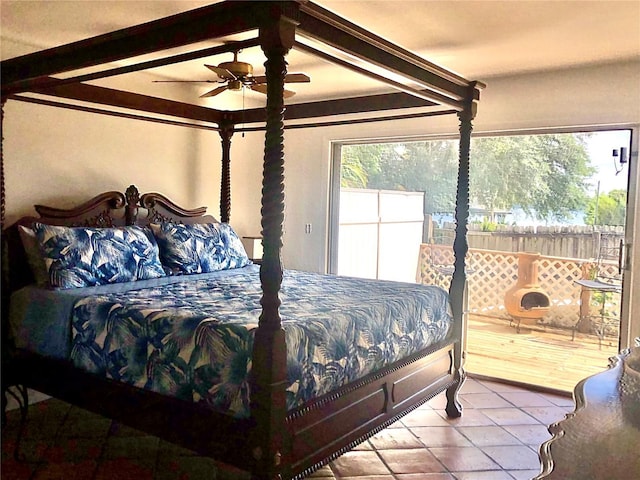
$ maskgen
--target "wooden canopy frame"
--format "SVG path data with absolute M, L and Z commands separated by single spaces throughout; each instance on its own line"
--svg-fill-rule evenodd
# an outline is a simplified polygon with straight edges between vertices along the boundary
M 236 130 L 265 130 L 261 219 L 264 253 L 260 274 L 263 289 L 262 312 L 253 350 L 252 419 L 248 444 L 253 461 L 248 467 L 256 479 L 301 477 L 366 438 L 447 387 L 448 415 L 460 416 L 457 392 L 464 378 L 463 363 L 463 301 L 465 281 L 464 261 L 467 250 L 466 238 L 469 196 L 469 152 L 472 123 L 483 84 L 461 77 L 383 39 L 317 5 L 302 1 L 246 2 L 226 1 L 73 43 L 2 61 L 1 66 L 1 102 L 21 101 L 218 131 L 222 140 L 222 174 L 220 220 L 227 223 L 230 218 L 230 138 Z M 443 355 L 452 357 L 442 374 L 409 395 L 411 401 L 396 402 L 392 389 L 419 371 L 417 362 L 385 387 L 384 413 L 349 432 L 324 433 L 318 429 L 311 430 L 320 441 L 312 448 L 293 454 L 291 443 L 305 438 L 312 423 L 299 423 L 303 417 L 315 422 L 337 410 L 350 411 L 333 398 L 292 416 L 287 414 L 284 393 L 286 369 L 285 341 L 279 313 L 279 294 L 283 271 L 281 256 L 284 209 L 284 129 L 345 123 L 341 120 L 312 123 L 318 117 L 370 112 L 388 112 L 377 117 L 362 118 L 363 122 L 436 115 L 455 114 L 459 117 L 460 145 L 454 250 L 455 258 L 450 297 L 455 325 L 452 343 L 440 352 L 431 352 L 420 361 L 441 366 Z M 88 81 L 259 45 L 266 56 L 267 107 L 238 111 L 226 111 L 87 84 Z M 286 55 L 293 47 L 386 83 L 398 92 L 284 106 L 284 81 L 287 70 Z M 110 62 L 250 31 L 258 31 L 256 38 L 122 67 L 108 67 Z M 406 84 L 390 80 L 362 67 L 363 62 L 407 78 Z M 59 78 L 55 75 L 100 65 L 96 73 Z M 4 161 L 2 157 L 2 224 L 5 228 Z M 329 54 L 316 47 L 317 43 L 347 55 Z M 226 459 L 238 465 L 245 461 L 240 453 Z M 373 390 L 349 401 L 353 407 Z M 9 292 L 3 290 L 3 317 Z M 128 397 L 129 402 L 140 396 L 137 392 Z M 414 109 L 410 114 L 397 113 L 409 108 Z M 95 407 L 89 399 L 79 403 Z M 97 390 L 95 380 L 86 380 Z M 257 125 L 239 129 L 241 124 Z

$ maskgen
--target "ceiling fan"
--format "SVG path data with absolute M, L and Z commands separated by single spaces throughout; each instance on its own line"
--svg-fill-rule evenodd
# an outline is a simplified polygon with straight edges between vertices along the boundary
M 217 87 L 201 95 L 200 98 L 204 98 L 216 96 L 226 90 L 237 91 L 247 88 L 265 94 L 267 93 L 267 81 L 266 76 L 253 76 L 253 65 L 238 60 L 238 51 L 235 51 L 233 61 L 220 63 L 218 66 L 204 65 L 217 75 L 220 80 L 157 80 L 153 82 L 168 83 L 174 82 L 185 83 L 222 83 L 223 85 Z M 285 76 L 285 83 L 306 83 L 310 82 L 310 77 L 303 73 L 290 73 Z M 295 91 L 284 89 L 284 98 L 288 98 L 295 95 Z

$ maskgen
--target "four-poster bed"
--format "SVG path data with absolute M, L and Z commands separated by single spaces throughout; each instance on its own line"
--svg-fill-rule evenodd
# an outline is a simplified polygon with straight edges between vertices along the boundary
M 230 222 L 231 202 L 230 182 L 231 138 L 235 131 L 265 130 L 262 201 L 263 261 L 259 268 L 259 315 L 257 328 L 252 328 L 251 369 L 247 382 L 250 397 L 246 416 L 233 416 L 205 405 L 89 373 L 71 362 L 31 351 L 13 338 L 9 326 L 10 296 L 34 281 L 17 226 L 34 227 L 41 236 L 47 225 L 102 227 L 146 226 L 150 224 L 218 224 L 201 209 L 184 209 L 158 193 L 140 195 L 132 185 L 125 194 L 107 191 L 70 210 L 36 206 L 38 217 L 23 218 L 11 226 L 5 226 L 4 162 L 2 180 L 3 272 L 2 303 L 3 379 L 39 390 L 247 470 L 256 478 L 301 478 L 340 455 L 445 389 L 449 416 L 462 414 L 456 395 L 463 381 L 463 299 L 465 282 L 466 224 L 468 214 L 469 148 L 472 121 L 482 84 L 464 79 L 413 54 L 310 2 L 223 2 L 90 39 L 2 61 L 2 102 L 19 101 L 219 131 L 222 142 L 222 181 L 220 197 L 220 223 Z M 293 408 L 288 404 L 288 356 L 282 312 L 283 281 L 288 281 L 281 262 L 284 209 L 284 129 L 340 124 L 346 120 L 312 122 L 315 117 L 387 111 L 380 116 L 348 121 L 375 121 L 456 113 L 460 121 L 460 158 L 456 214 L 455 263 L 449 296 L 452 318 L 445 335 L 336 389 L 306 399 Z M 266 58 L 267 98 L 266 109 L 224 111 L 92 85 L 83 82 L 245 47 L 259 44 Z M 382 80 L 400 92 L 285 105 L 283 95 L 287 64 L 284 58 L 292 47 L 316 55 L 335 64 Z M 258 36 L 190 53 L 109 69 L 108 62 L 257 30 Z M 386 79 L 364 69 L 363 61 L 410 79 L 406 84 Z M 99 72 L 60 78 L 55 75 L 91 66 L 102 66 Z M 343 58 L 318 49 L 318 43 L 345 54 Z M 408 107 L 410 114 L 397 113 Z

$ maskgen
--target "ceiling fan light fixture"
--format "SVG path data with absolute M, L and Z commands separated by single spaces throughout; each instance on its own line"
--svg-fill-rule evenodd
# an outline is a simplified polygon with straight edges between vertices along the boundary
M 238 55 L 239 51 L 233 51 L 234 56 L 233 61 L 228 62 L 224 62 L 215 67 L 207 66 L 212 70 L 223 80 L 238 80 L 243 78 L 253 76 L 253 66 L 246 62 L 238 61 Z
M 240 80 L 229 80 L 227 84 L 227 88 L 228 90 L 237 91 L 241 90 L 243 87 L 243 82 Z

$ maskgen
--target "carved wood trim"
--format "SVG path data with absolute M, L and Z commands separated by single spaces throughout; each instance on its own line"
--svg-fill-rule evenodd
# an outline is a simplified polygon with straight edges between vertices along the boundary
M 157 206 L 161 206 L 173 214 L 185 217 L 195 217 L 205 215 L 207 208 L 205 207 L 199 207 L 192 209 L 186 209 L 179 206 L 162 194 L 156 193 L 145 193 L 140 198 L 140 206 L 149 209 L 156 208 Z
M 5 217 L 5 183 L 4 160 L 4 108 L 6 101 L 6 97 L 3 96 L 0 102 L 0 189 L 1 187 L 0 196 L 1 196 L 0 203 L 0 228 L 4 229 Z
M 222 150 L 220 200 L 220 217 L 222 223 L 230 223 L 231 205 L 231 186 L 230 167 L 231 159 L 230 155 L 231 141 L 234 131 L 234 124 L 225 121 L 221 126 L 219 133 L 221 137 Z
M 217 223 L 216 218 L 206 214 L 207 207 L 200 207 L 192 209 L 186 209 L 179 206 L 162 194 L 152 192 L 144 194 L 140 197 L 139 205 L 143 208 L 147 209 L 147 216 L 137 221 L 143 224 L 172 222 L 189 224 L 196 223 Z
M 63 219 L 67 219 L 75 217 L 79 217 L 102 206 L 112 209 L 124 208 L 126 201 L 125 196 L 120 192 L 114 191 L 110 191 L 98 195 L 87 201 L 75 207 L 67 209 L 53 207 L 42 205 L 33 205 L 36 212 L 42 217 Z
M 345 386 L 340 389 L 310 401 L 303 406 L 295 410 L 288 412 L 287 423 L 304 416 L 314 410 L 320 410 L 342 396 L 352 393 L 365 386 L 371 384 L 420 360 L 433 354 L 439 350 L 441 350 L 454 343 L 450 339 L 397 362 L 385 368 L 370 374 Z
M 251 411 L 257 425 L 251 440 L 256 450 L 257 471 L 265 472 L 259 478 L 278 478 L 283 468 L 278 459 L 283 455 L 288 458 L 288 452 L 283 452 L 283 429 L 286 413 L 286 345 L 279 309 L 281 302 L 279 296 L 283 275 L 281 253 L 284 218 L 284 81 L 287 70 L 285 57 L 292 45 L 295 33 L 295 25 L 288 19 L 280 17 L 260 29 L 261 46 L 268 60 L 264 63 L 267 82 L 266 126 L 263 169 L 261 221 L 264 253 L 260 271 L 262 294 L 261 301 L 262 308 L 252 350 Z
M 441 367 L 444 359 L 450 367 L 453 343 L 445 341 L 430 349 L 427 354 L 420 353 L 393 365 L 333 392 L 327 394 L 313 402 L 289 413 L 286 420 L 289 439 L 293 446 L 290 455 L 293 460 L 291 472 L 285 472 L 295 478 L 302 478 L 381 430 L 455 383 L 451 371 Z M 351 422 L 353 416 L 365 415 L 370 419 L 365 429 L 361 422 Z M 409 384 L 416 389 L 409 392 L 401 387 Z M 326 446 L 337 440 L 331 451 L 327 452 Z M 300 471 L 301 459 L 309 466 Z

